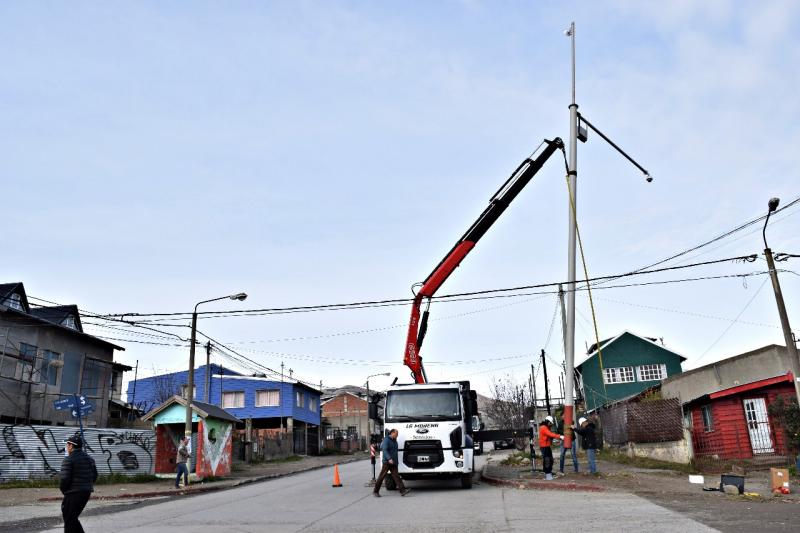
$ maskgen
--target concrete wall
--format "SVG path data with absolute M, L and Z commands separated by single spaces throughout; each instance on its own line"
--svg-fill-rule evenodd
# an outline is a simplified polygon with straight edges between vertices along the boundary
M 64 454 L 65 440 L 76 433 L 75 428 L 49 426 L 7 425 L 0 425 L 0 482 L 16 479 L 28 479 L 49 478 L 59 473 Z M 88 428 L 84 431 L 86 453 L 93 457 L 100 475 L 117 474 L 129 475 L 144 474 L 152 474 L 154 470 L 155 436 L 153 430 L 104 429 Z
M 631 457 L 640 457 L 674 463 L 687 464 L 691 461 L 692 456 L 690 443 L 685 440 L 656 443 L 628 443 L 626 449 L 627 455 Z
M 677 398 L 684 404 L 707 394 L 760 380 L 785 374 L 790 369 L 786 347 L 771 345 L 722 360 L 715 363 L 684 372 L 677 376 L 671 377 L 662 383 L 661 391 L 664 398 Z

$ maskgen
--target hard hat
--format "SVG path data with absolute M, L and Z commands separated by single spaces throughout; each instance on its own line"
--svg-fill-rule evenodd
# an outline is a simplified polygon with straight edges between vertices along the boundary
M 584 417 L 580 417 L 578 421 L 578 425 L 582 425 L 583 423 L 587 421 L 588 420 Z
M 545 421 L 549 422 L 550 424 L 554 424 L 555 422 L 554 418 L 551 416 L 549 415 L 545 417 Z

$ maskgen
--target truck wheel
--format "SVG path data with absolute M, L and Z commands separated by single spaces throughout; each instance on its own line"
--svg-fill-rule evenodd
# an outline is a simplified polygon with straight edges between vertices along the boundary
M 467 474 L 462 474 L 461 479 L 461 487 L 464 489 L 471 489 L 473 485 L 473 472 L 471 472 Z
M 397 490 L 397 487 L 395 483 L 393 478 L 390 476 L 386 478 L 385 479 L 385 485 L 386 489 L 392 491 Z

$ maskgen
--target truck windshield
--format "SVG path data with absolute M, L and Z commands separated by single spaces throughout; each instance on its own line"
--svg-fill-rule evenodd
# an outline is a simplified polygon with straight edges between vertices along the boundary
M 387 396 L 386 407 L 386 422 L 444 420 L 459 420 L 461 416 L 460 397 L 457 389 L 432 389 L 425 390 L 390 391 Z

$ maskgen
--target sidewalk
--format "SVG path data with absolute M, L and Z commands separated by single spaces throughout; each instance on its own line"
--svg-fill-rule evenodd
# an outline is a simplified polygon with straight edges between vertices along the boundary
M 103 485 L 97 485 L 90 501 L 98 504 L 107 505 L 138 501 L 149 498 L 180 496 L 228 489 L 247 484 L 321 468 L 363 460 L 370 456 L 364 451 L 351 455 L 333 456 L 307 456 L 297 461 L 247 465 L 237 463 L 237 471 L 232 472 L 230 476 L 218 481 L 191 484 L 188 488 L 174 489 L 174 477 L 153 482 Z M 62 496 L 58 488 L 15 488 L 11 489 L 0 489 L 0 525 L 9 522 L 60 515 L 60 504 Z
M 642 468 L 606 460 L 599 457 L 597 461 L 598 475 L 589 475 L 583 472 L 573 473 L 570 459 L 565 463 L 565 476 L 546 481 L 542 472 L 532 472 L 530 466 L 506 466 L 498 464 L 506 457 L 506 454 L 491 453 L 482 474 L 482 479 L 491 484 L 527 489 L 545 490 L 586 491 L 600 492 L 605 491 L 626 492 L 644 496 L 671 497 L 685 496 L 700 499 L 717 500 L 721 498 L 741 499 L 751 501 L 800 503 L 800 486 L 793 483 L 791 495 L 773 495 L 770 490 L 770 471 L 750 471 L 745 477 L 745 491 L 759 496 L 730 496 L 717 492 L 704 492 L 703 487 L 719 487 L 720 474 L 707 474 L 703 485 L 689 483 L 687 474 L 670 470 Z M 581 469 L 586 467 L 585 459 L 581 455 L 580 462 Z M 554 472 L 558 472 L 558 458 L 556 457 Z

